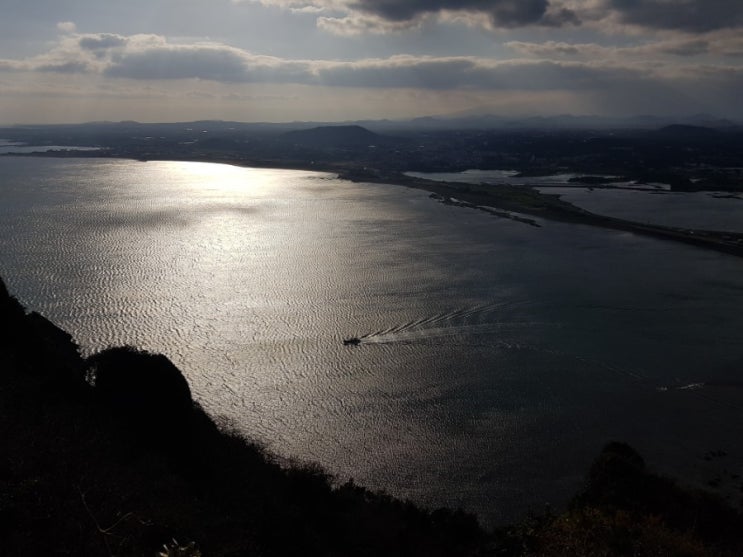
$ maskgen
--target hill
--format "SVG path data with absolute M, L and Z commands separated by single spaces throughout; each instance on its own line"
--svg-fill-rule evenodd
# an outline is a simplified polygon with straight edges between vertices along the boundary
M 299 463 L 285 465 L 256 444 L 215 423 L 191 398 L 189 386 L 180 371 L 165 357 L 128 347 L 109 348 L 84 360 L 70 336 L 37 313 L 27 313 L 0 280 L 0 428 L 0 532 L 3 556 L 55 555 L 272 556 L 480 556 L 529 557 L 614 555 L 707 557 L 743 555 L 743 521 L 739 513 L 710 494 L 678 488 L 671 480 L 650 473 L 639 455 L 623 443 L 610 443 L 591 468 L 586 485 L 567 510 L 555 516 L 550 512 L 486 534 L 472 515 L 451 509 L 425 510 L 380 492 L 372 492 L 349 481 L 341 484 L 316 466 Z
M 717 129 L 709 127 L 695 125 L 677 124 L 673 124 L 660 128 L 652 133 L 657 136 L 667 139 L 690 140 L 706 140 L 712 138 L 724 137 L 723 132 Z
M 329 148 L 340 149 L 366 147 L 388 142 L 388 138 L 370 131 L 362 126 L 354 125 L 341 125 L 339 126 L 323 126 L 287 132 L 280 136 L 280 140 L 297 145 L 313 148 Z
M 35 312 L 28 315 L 0 281 L 0 326 L 5 333 L 0 339 L 0 437 L 4 442 L 0 460 L 0 532 L 3 556 L 59 555 L 154 555 L 167 544 L 167 555 L 254 556 L 313 555 L 379 555 L 470 556 L 482 549 L 487 538 L 472 515 L 445 509 L 430 512 L 382 493 L 373 493 L 349 481 L 338 485 L 319 467 L 301 463 L 287 466 L 255 444 L 217 424 L 191 399 L 190 390 L 182 374 L 166 357 L 126 347 L 112 348 L 83 360 L 69 335 Z

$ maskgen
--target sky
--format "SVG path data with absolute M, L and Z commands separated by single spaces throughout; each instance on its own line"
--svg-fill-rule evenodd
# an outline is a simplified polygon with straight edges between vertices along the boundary
M 0 124 L 65 123 L 107 120 L 163 122 L 209 119 L 244 121 L 335 121 L 451 115 L 494 114 L 513 116 L 570 114 L 617 116 L 706 114 L 743 121 L 743 0 L 126 0 L 0 0 Z

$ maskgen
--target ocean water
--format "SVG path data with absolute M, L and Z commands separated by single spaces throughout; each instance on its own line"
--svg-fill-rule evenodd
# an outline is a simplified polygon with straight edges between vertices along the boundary
M 85 353 L 121 343 L 166 353 L 187 376 L 195 396 L 208 412 L 260 441 L 280 456 L 318 462 L 339 477 L 432 506 L 459 506 L 477 513 L 487 525 L 502 523 L 549 503 L 559 507 L 577 490 L 592 459 L 608 440 L 626 440 L 640 449 L 652 467 L 698 485 L 720 476 L 720 493 L 734 496 L 741 482 L 732 476 L 743 471 L 743 310 L 743 260 L 689 246 L 590 227 L 546 222 L 540 228 L 433 201 L 426 193 L 397 186 L 345 182 L 329 174 L 199 163 L 2 157 L 0 161 L 0 274 L 20 300 L 71 332 Z M 347 337 L 360 337 L 359 346 L 343 346 Z M 727 455 L 710 459 L 708 452 L 721 450 Z
M 564 174 L 530 177 L 515 177 L 516 172 L 497 170 L 469 170 L 458 173 L 408 173 L 412 176 L 434 180 L 493 185 L 503 184 L 533 186 L 545 194 L 558 195 L 564 200 L 594 213 L 644 223 L 666 226 L 733 232 L 743 232 L 743 193 L 709 192 L 672 192 L 667 184 L 639 184 L 631 182 L 615 183 L 607 188 L 579 187 L 567 181 L 579 174 Z
M 542 192 L 560 195 L 562 199 L 582 208 L 596 213 L 639 222 L 670 226 L 733 232 L 743 232 L 743 193 L 707 192 L 634 191 L 630 190 L 577 188 L 542 188 Z

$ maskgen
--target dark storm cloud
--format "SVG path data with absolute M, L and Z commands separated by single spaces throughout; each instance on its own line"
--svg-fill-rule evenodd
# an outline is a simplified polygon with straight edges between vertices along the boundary
M 564 8 L 560 8 L 544 15 L 540 23 L 545 26 L 557 27 L 561 27 L 565 25 L 581 25 L 581 18 L 572 10 Z
M 618 13 L 623 22 L 650 28 L 700 33 L 716 30 L 737 27 L 743 25 L 743 0 L 679 0 L 675 1 L 661 0 L 609 0 L 608 4 L 610 8 Z
M 515 27 L 538 24 L 547 25 L 559 25 L 578 22 L 577 16 L 571 11 L 563 8 L 548 14 L 550 5 L 548 0 L 355 0 L 347 5 L 350 9 L 376 16 L 384 20 L 395 22 L 411 21 L 428 14 L 435 14 L 445 11 L 462 11 L 486 15 L 494 27 Z

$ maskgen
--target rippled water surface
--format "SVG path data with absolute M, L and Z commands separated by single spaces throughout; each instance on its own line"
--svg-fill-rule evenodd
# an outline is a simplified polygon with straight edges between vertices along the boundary
M 223 416 L 279 454 L 317 461 L 340 476 L 430 505 L 459 505 L 479 513 L 488 524 L 509 520 L 549 501 L 559 505 L 578 488 L 591 458 L 611 438 L 637 444 L 653 466 L 698 483 L 743 465 L 743 343 L 743 260 L 687 246 L 587 227 L 546 222 L 539 228 L 432 201 L 424 192 L 393 186 L 349 183 L 326 174 L 283 170 L 249 169 L 202 163 L 0 158 L 0 273 L 22 301 L 70 331 L 86 352 L 122 342 L 165 353 L 185 372 L 199 401 L 214 415 Z M 723 449 L 725 462 L 704 460 L 706 451 Z M 360 337 L 359 346 L 343 346 L 343 338 Z M 722 488 L 738 488 L 725 476 Z
M 560 195 L 562 199 L 588 210 L 596 213 L 639 222 L 671 226 L 734 232 L 743 232 L 743 194 L 729 194 L 721 192 L 655 192 L 608 189 L 568 188 L 543 188 L 542 192 Z
M 683 227 L 732 232 L 743 232 L 743 194 L 719 192 L 672 192 L 667 184 L 640 184 L 632 182 L 615 183 L 609 188 L 578 187 L 567 182 L 578 174 L 564 174 L 529 177 L 518 177 L 516 172 L 496 170 L 469 170 L 458 173 L 408 173 L 412 176 L 434 180 L 481 184 L 490 184 L 496 187 L 500 184 L 534 186 L 543 193 L 559 196 L 566 201 L 594 213 L 639 222 L 666 226 Z

